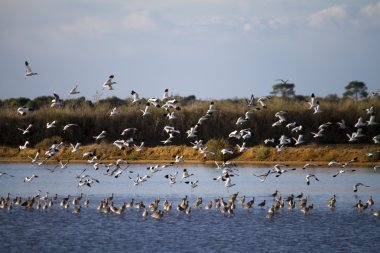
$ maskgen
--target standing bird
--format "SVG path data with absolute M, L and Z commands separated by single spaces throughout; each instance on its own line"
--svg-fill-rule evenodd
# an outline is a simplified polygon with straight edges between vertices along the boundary
M 25 74 L 25 78 L 29 76 L 37 75 L 38 73 L 32 71 L 32 70 L 28 62 L 29 61 L 25 61 L 26 70 Z

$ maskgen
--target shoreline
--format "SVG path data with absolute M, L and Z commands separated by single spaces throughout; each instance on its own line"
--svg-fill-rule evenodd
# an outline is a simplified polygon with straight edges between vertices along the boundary
M 184 164 L 197 164 L 214 165 L 215 161 L 221 162 L 227 160 L 240 165 L 265 166 L 270 166 L 279 163 L 287 164 L 290 166 L 302 166 L 308 163 L 317 164 L 321 166 L 327 166 L 330 161 L 335 160 L 343 163 L 357 157 L 357 161 L 353 165 L 360 167 L 371 167 L 380 164 L 380 152 L 376 145 L 363 145 L 359 144 L 348 147 L 345 145 L 320 145 L 314 144 L 301 147 L 287 147 L 283 152 L 277 152 L 276 148 L 259 145 L 251 147 L 242 153 L 231 156 L 225 157 L 217 153 L 216 157 L 207 157 L 206 161 L 198 151 L 191 147 L 187 146 L 170 146 L 146 147 L 143 151 L 138 152 L 131 148 L 127 150 L 121 150 L 117 149 L 111 144 L 103 144 L 99 145 L 91 145 L 83 146 L 79 152 L 72 153 L 70 149 L 66 147 L 61 150 L 46 163 L 56 163 L 58 158 L 62 160 L 70 159 L 70 163 L 83 164 L 87 164 L 87 158 L 83 158 L 82 154 L 87 151 L 96 149 L 101 162 L 106 163 L 113 162 L 120 158 L 124 158 L 131 164 L 160 164 L 173 162 L 176 155 L 184 155 Z M 0 163 L 4 164 L 9 163 L 30 163 L 28 156 L 33 157 L 38 149 L 34 148 L 30 148 L 20 151 L 16 148 L 4 147 L 0 147 Z M 338 164 L 330 168 L 340 168 Z M 368 156 L 369 152 L 373 155 Z M 42 151 L 41 158 L 44 152 Z

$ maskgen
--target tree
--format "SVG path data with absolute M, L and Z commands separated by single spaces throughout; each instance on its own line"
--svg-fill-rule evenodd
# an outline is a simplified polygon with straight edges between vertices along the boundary
M 270 93 L 273 95 L 278 95 L 279 93 L 282 97 L 287 98 L 291 98 L 295 96 L 295 92 L 294 90 L 295 84 L 293 83 L 289 83 L 289 80 L 283 81 L 285 80 L 279 79 L 277 80 L 281 82 L 280 83 L 274 84 L 272 88 L 274 90 Z
M 365 83 L 360 81 L 352 81 L 345 87 L 346 91 L 343 93 L 343 97 L 345 98 L 349 97 L 354 98 L 357 102 L 360 98 L 364 98 L 368 96 L 367 88 Z

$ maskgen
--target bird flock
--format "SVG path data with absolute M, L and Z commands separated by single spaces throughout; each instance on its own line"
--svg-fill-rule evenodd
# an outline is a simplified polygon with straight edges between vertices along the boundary
M 249 123 L 252 116 L 257 110 L 265 110 L 270 104 L 271 96 L 264 96 L 257 99 L 252 94 L 250 98 L 246 100 L 246 113 L 235 120 L 236 129 L 228 134 L 228 138 L 240 142 L 233 148 L 227 146 L 217 150 L 208 150 L 200 134 L 200 127 L 206 124 L 218 110 L 215 104 L 212 100 L 205 113 L 186 131 L 186 142 L 199 152 L 203 157 L 216 160 L 216 152 L 221 152 L 224 162 L 215 162 L 216 169 L 220 171 L 220 175 L 210 180 L 217 182 L 222 182 L 227 190 L 237 186 L 232 177 L 237 176 L 239 171 L 236 165 L 228 159 L 249 149 L 247 142 L 255 134 Z M 357 142 L 365 135 L 364 129 L 377 126 L 375 110 L 372 106 L 364 110 L 365 116 L 359 118 L 353 127 L 348 127 L 344 119 L 338 122 L 326 122 L 320 125 L 315 131 L 305 132 L 305 128 L 296 121 L 288 122 L 286 110 L 277 111 L 274 115 L 275 121 L 269 127 L 283 129 L 283 133 L 279 138 L 269 137 L 264 141 L 264 145 L 276 147 L 277 152 L 282 152 L 289 146 L 297 147 L 308 142 L 307 135 L 311 135 L 314 140 L 323 137 L 326 129 L 331 128 L 335 125 L 338 129 L 345 131 L 356 130 L 346 134 L 348 143 Z M 199 184 L 195 174 L 183 169 L 181 178 L 177 180 L 178 170 L 173 174 L 165 173 L 165 168 L 183 163 L 185 158 L 182 154 L 175 155 L 172 162 L 148 167 L 145 175 L 138 174 L 132 177 L 133 165 L 122 157 L 113 162 L 106 162 L 106 157 L 98 156 L 95 148 L 82 154 L 95 171 L 100 171 L 102 175 L 118 178 L 126 174 L 134 186 L 138 187 L 147 182 L 157 173 L 162 171 L 162 177 L 166 179 L 171 187 L 178 182 L 189 185 L 191 192 L 195 191 Z M 157 98 L 149 98 L 139 111 L 142 118 L 150 117 L 153 107 L 163 111 L 168 123 L 162 131 L 168 136 L 161 141 L 162 145 L 167 145 L 172 143 L 174 139 L 181 138 L 181 131 L 175 128 L 173 123 L 181 109 L 180 102 L 169 94 L 169 90 L 165 89 L 161 99 Z M 70 158 L 64 159 L 58 157 L 61 150 L 68 148 L 74 153 L 81 152 L 81 144 L 79 140 L 75 143 L 55 142 L 44 152 L 40 149 L 32 156 L 27 156 L 31 163 L 49 170 L 54 173 L 58 167 L 62 170 L 68 169 L 70 162 Z M 142 216 L 147 217 L 149 209 L 152 218 L 161 219 L 171 208 L 171 204 L 166 199 L 161 210 L 159 207 L 160 199 L 155 200 L 147 207 L 141 202 L 134 202 L 124 203 L 118 208 L 113 204 L 113 195 L 101 201 L 97 209 L 104 213 L 112 213 L 121 214 L 126 209 L 133 207 L 144 210 Z M 49 193 L 41 197 L 40 193 L 27 199 L 21 203 L 21 197 L 10 200 L 10 193 L 5 198 L 1 197 L 0 208 L 11 210 L 13 206 L 20 205 L 25 208 L 48 209 L 58 199 L 56 195 L 47 200 Z M 135 136 L 139 129 L 132 127 L 124 129 L 120 134 L 121 138 L 113 141 L 113 145 L 120 150 L 132 149 L 136 152 L 140 152 L 145 149 L 145 143 L 143 139 L 138 142 Z M 225 202 L 222 197 L 217 198 L 205 205 L 203 209 L 210 209 L 214 207 L 224 213 L 233 214 L 236 204 L 238 193 L 230 195 L 229 201 Z M 263 184 L 272 174 L 277 178 L 287 173 L 297 170 L 297 168 L 289 168 L 289 164 L 275 164 L 273 168 L 262 174 L 252 174 Z M 295 205 L 295 198 L 292 194 L 284 199 L 276 192 L 271 196 L 275 199 L 268 211 L 268 216 L 272 217 L 279 209 L 283 208 L 286 200 L 289 209 L 293 209 Z M 62 127 L 62 133 L 83 130 L 79 124 L 54 120 L 46 123 L 46 129 Z M 99 184 L 100 180 L 86 173 L 86 168 L 76 177 L 78 188 L 89 187 Z M 326 165 L 339 167 L 339 171 L 332 177 L 341 176 L 345 173 L 354 173 L 355 169 L 348 169 L 349 165 L 358 161 L 357 157 L 345 162 L 331 161 Z M 324 113 L 323 108 L 313 92 L 306 102 L 306 107 L 312 115 Z M 308 213 L 313 207 L 308 198 L 298 197 L 300 210 L 304 213 Z M 186 196 L 177 206 L 177 210 L 189 215 L 191 211 L 189 201 Z M 64 102 L 58 94 L 54 92 L 51 102 L 51 108 L 64 108 Z M 113 90 L 116 83 L 114 75 L 110 75 L 102 85 L 102 89 Z M 31 121 L 27 126 L 17 128 L 23 136 L 30 136 L 35 130 Z M 305 177 L 306 186 L 317 183 L 321 180 L 316 174 L 309 173 Z M 103 130 L 93 137 L 94 144 L 98 144 L 109 136 L 107 130 Z M 72 199 L 73 213 L 79 213 L 81 208 L 80 202 L 83 194 Z M 247 202 L 244 195 L 239 202 L 242 208 L 249 209 L 253 207 L 255 198 Z M 25 79 L 39 74 L 32 71 L 30 64 L 26 61 Z M 138 104 L 142 101 L 137 91 L 131 90 L 132 104 Z M 361 210 L 374 204 L 371 196 L 367 206 L 359 201 L 354 207 Z M 25 115 L 34 109 L 22 106 L 17 109 L 18 114 Z M 29 183 L 38 179 L 39 175 L 33 174 L 24 178 L 23 183 Z M 362 183 L 357 183 L 352 187 L 355 194 L 359 188 L 367 188 L 371 186 Z M 121 114 L 116 106 L 109 113 L 109 117 L 117 117 Z M 61 200 L 61 206 L 68 209 L 70 196 Z M 79 94 L 78 85 L 67 92 L 69 96 Z M 19 146 L 20 153 L 29 147 L 29 139 Z M 335 194 L 328 202 L 329 208 L 334 208 L 336 200 Z M 300 169 L 305 170 L 311 167 L 318 167 L 318 164 L 307 163 Z M 194 204 L 194 208 L 200 208 L 203 200 L 199 197 Z M 376 135 L 371 138 L 375 144 L 380 144 L 380 135 Z M 55 167 L 44 166 L 47 162 L 57 162 Z M 0 177 L 13 176 L 5 172 L 0 172 Z M 264 208 L 266 204 L 265 200 L 256 206 Z M 378 169 L 380 165 L 375 165 L 374 172 Z M 89 198 L 83 205 L 88 206 Z M 370 95 L 375 96 L 375 92 Z

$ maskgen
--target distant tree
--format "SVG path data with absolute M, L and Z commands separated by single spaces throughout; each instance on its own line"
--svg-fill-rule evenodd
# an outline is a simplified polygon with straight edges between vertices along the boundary
M 327 101 L 332 102 L 338 102 L 339 100 L 339 98 L 337 94 L 329 94 L 327 95 L 326 95 L 324 99 Z
M 281 82 L 280 83 L 274 84 L 272 87 L 273 91 L 270 93 L 273 95 L 279 95 L 284 98 L 293 98 L 295 95 L 295 90 L 294 92 L 295 84 L 293 83 L 289 83 L 289 80 L 285 80 L 279 79 L 277 80 Z
M 345 88 L 346 91 L 343 93 L 343 97 L 345 98 L 349 97 L 354 98 L 357 102 L 360 98 L 364 98 L 368 96 L 367 88 L 365 83 L 360 81 L 351 81 Z

